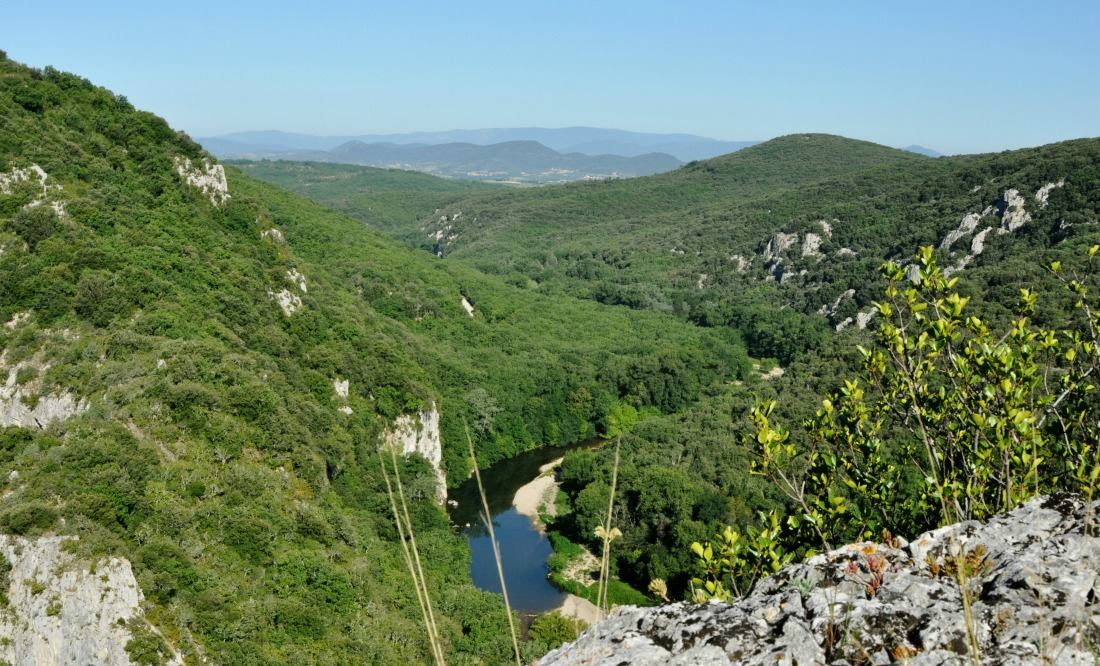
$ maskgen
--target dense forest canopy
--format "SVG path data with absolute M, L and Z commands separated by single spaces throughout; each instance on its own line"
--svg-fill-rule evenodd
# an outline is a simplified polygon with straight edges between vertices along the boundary
M 454 484 L 469 473 L 463 425 L 469 423 L 482 465 L 534 446 L 579 442 L 606 431 L 608 415 L 622 401 L 671 414 L 694 402 L 707 387 L 745 375 L 750 367 L 737 332 L 699 329 L 672 317 L 527 291 L 388 240 L 363 224 L 229 168 L 221 192 L 218 169 L 196 144 L 122 98 L 69 73 L 33 70 L 4 59 L 0 64 L 0 174 L 6 175 L 0 208 L 0 308 L 3 363 L 22 388 L 5 398 L 33 407 L 67 395 L 79 406 L 59 419 L 13 425 L 3 430 L 3 475 L 16 471 L 24 481 L 3 499 L 0 521 L 11 532 L 79 534 L 79 551 L 131 559 L 160 628 L 184 654 L 206 654 L 224 663 L 424 660 L 428 653 L 417 626 L 416 599 L 403 581 L 400 554 L 375 454 L 381 433 L 401 415 L 436 406 L 442 415 L 443 467 Z M 473 589 L 462 565 L 469 553 L 432 499 L 432 476 L 423 460 L 413 457 L 404 471 L 434 598 L 442 605 L 444 641 L 453 654 L 490 662 L 509 651 L 504 610 L 495 596 Z M 425 211 L 430 211 L 433 181 L 423 188 Z M 347 381 L 346 401 L 333 387 Z
M 753 438 L 781 421 L 791 442 L 823 440 L 820 397 L 842 390 L 841 378 L 865 369 L 873 331 L 892 316 L 875 304 L 907 282 L 954 293 L 980 321 L 961 320 L 975 338 L 1032 325 L 1069 339 L 1088 331 L 1072 281 L 1096 289 L 1090 266 L 1100 210 L 1100 140 L 1088 139 L 999 154 L 937 159 L 828 135 L 792 135 L 653 177 L 514 190 L 392 170 L 297 162 L 236 162 L 224 169 L 189 138 L 120 96 L 69 73 L 27 68 L 3 57 L 0 61 L 0 322 L 0 368 L 7 373 L 0 433 L 0 477 L 12 480 L 0 504 L 0 526 L 6 534 L 78 536 L 67 548 L 87 559 L 116 555 L 131 562 L 146 599 L 150 631 L 135 629 L 134 659 L 155 664 L 173 648 L 189 660 L 223 663 L 421 663 L 432 660 L 377 453 L 393 424 L 410 415 L 439 410 L 442 469 L 452 487 L 468 478 L 467 431 L 481 467 L 536 447 L 608 437 L 619 444 L 569 453 L 556 476 L 562 492 L 551 528 L 560 553 L 599 547 L 613 485 L 616 539 L 608 567 L 618 598 L 648 602 L 689 596 L 699 562 L 691 544 L 710 540 L 728 525 L 771 540 L 791 556 L 816 546 L 804 525 L 787 540 L 759 531 L 763 515 L 793 514 L 798 501 L 767 473 Z M 502 663 L 513 658 L 506 615 L 499 597 L 476 589 L 467 577 L 468 548 L 437 503 L 430 461 L 415 455 L 398 461 L 447 659 L 457 663 Z M 910 503 L 892 529 L 917 528 L 922 502 L 905 426 L 884 420 L 875 435 L 886 444 L 873 452 Z M 520 648 L 534 658 L 562 633 L 558 618 L 549 615 Z M 1045 366 L 1072 377 L 1068 347 L 1047 346 Z M 838 538 L 862 534 L 864 523 L 837 521 Z M 1096 416 L 1092 393 L 1077 404 L 1083 423 Z M 1020 288 L 1037 294 L 1019 325 Z

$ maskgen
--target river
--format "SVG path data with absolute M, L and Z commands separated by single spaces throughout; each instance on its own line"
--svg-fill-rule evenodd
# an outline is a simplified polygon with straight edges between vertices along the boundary
M 554 587 L 547 579 L 547 560 L 552 553 L 549 541 L 527 516 L 520 514 L 513 505 L 516 491 L 538 476 L 540 467 L 561 457 L 567 452 L 580 447 L 597 445 L 601 440 L 592 440 L 570 447 L 545 447 L 526 452 L 499 462 L 481 472 L 495 532 L 501 551 L 505 579 L 512 608 L 522 616 L 541 613 L 560 607 L 568 596 Z M 468 541 L 471 552 L 470 576 L 476 587 L 499 594 L 501 590 L 490 539 L 480 516 L 481 503 L 475 478 L 471 478 L 449 493 L 448 498 L 459 503 L 450 509 L 450 516 L 453 523 L 461 528 Z

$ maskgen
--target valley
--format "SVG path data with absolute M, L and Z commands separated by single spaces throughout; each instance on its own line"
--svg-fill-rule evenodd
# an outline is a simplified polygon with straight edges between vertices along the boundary
M 1012 151 L 942 157 L 824 133 L 794 133 L 759 142 L 721 142 L 694 135 L 540 128 L 321 137 L 261 131 L 197 140 L 79 74 L 23 65 L 0 54 L 0 592 L 0 662 L 151 664 L 535 663 L 615 609 L 638 605 L 619 617 L 693 617 L 697 602 L 751 603 L 783 584 L 786 600 L 821 600 L 827 577 L 876 610 L 878 589 L 900 596 L 881 552 L 947 589 L 970 611 L 971 583 L 1007 563 L 986 558 L 983 542 L 920 551 L 903 538 L 969 531 L 990 535 L 997 553 L 1016 552 L 997 527 L 1008 515 L 1043 516 L 1050 534 L 1073 541 L 1099 487 L 1100 357 L 1100 139 L 1083 138 Z M 785 612 L 822 654 L 859 654 L 821 622 L 829 607 Z M 982 637 L 970 627 L 952 639 L 927 638 L 928 655 L 1010 653 L 1011 643 Z M 875 638 L 876 654 L 917 656 L 923 645 L 912 632 Z M 651 653 L 666 658 L 670 646 L 615 619 Z M 1074 562 L 1094 562 L 1093 541 L 1077 540 Z M 605 651 L 596 629 L 575 650 Z M 1080 591 L 1086 616 L 1096 599 Z

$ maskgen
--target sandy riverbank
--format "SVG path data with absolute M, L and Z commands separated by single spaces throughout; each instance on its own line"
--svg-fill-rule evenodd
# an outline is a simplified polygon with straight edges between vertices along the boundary
M 543 465 L 539 469 L 539 475 L 534 479 L 520 488 L 514 496 L 513 504 L 517 512 L 528 517 L 539 529 L 543 529 L 539 517 L 539 507 L 544 505 L 547 514 L 553 516 L 556 510 L 555 502 L 558 489 L 558 485 L 554 477 L 554 469 L 563 462 L 561 457 Z
M 569 594 L 563 604 L 558 610 L 564 616 L 580 619 L 591 625 L 597 621 L 598 613 L 597 607 L 591 602 L 586 599 L 575 595 Z
M 537 477 L 520 488 L 514 496 L 513 504 L 517 512 L 529 518 L 540 532 L 544 529 L 539 517 L 539 508 L 544 507 L 545 514 L 555 516 L 558 485 L 554 477 L 554 471 L 564 459 L 558 458 L 541 466 Z M 589 624 L 596 623 L 599 614 L 597 607 L 588 600 L 573 594 L 568 594 L 561 607 L 557 609 L 563 616 L 579 619 Z M 579 558 L 586 564 L 586 558 Z M 595 560 L 589 554 L 588 559 Z

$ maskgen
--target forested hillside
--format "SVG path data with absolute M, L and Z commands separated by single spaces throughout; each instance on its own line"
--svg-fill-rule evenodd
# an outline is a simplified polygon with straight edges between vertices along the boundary
M 807 349 L 817 349 L 827 330 L 866 325 L 872 302 L 883 286 L 876 267 L 887 258 L 905 262 L 921 244 L 936 245 L 948 270 L 965 270 L 985 288 L 1019 278 L 1023 257 L 1046 252 L 1061 253 L 1062 242 L 1095 232 L 1096 211 L 1100 209 L 1100 140 L 1087 139 L 998 154 L 933 159 L 872 144 L 824 135 L 791 135 L 651 178 L 462 196 L 413 226 L 389 229 L 392 235 L 427 250 L 438 245 L 444 256 L 505 277 L 514 284 L 636 308 L 672 312 L 705 326 L 733 326 L 741 331 L 754 355 L 778 357 L 785 364 Z M 306 189 L 283 175 L 278 182 L 299 192 Z M 365 212 L 352 205 L 346 212 L 365 220 Z M 289 168 L 272 164 L 268 178 Z M 323 203 L 338 198 L 330 194 L 316 198 Z
M 616 544 L 612 569 L 641 589 L 653 578 L 666 579 L 673 595 L 684 594 L 696 565 L 689 544 L 710 539 L 725 515 L 736 525 L 756 525 L 756 512 L 771 510 L 788 502 L 770 481 L 748 473 L 756 454 L 741 439 L 755 427 L 749 416 L 758 400 L 779 399 L 774 417 L 791 428 L 791 441 L 803 443 L 813 438 L 805 424 L 845 376 L 856 375 L 862 361 L 856 345 L 868 345 L 887 282 L 878 267 L 893 259 L 915 276 L 914 254 L 922 244 L 935 247 L 934 256 L 970 301 L 969 310 L 993 327 L 1007 328 L 1018 307 L 1020 287 L 1042 294 L 1029 321 L 1048 327 L 1072 323 L 1074 297 L 1049 270 L 1052 261 L 1083 274 L 1086 252 L 1100 235 L 1100 140 L 1087 139 L 1004 153 L 933 159 L 838 137 L 796 134 L 648 179 L 463 195 L 413 226 L 389 232 L 424 250 L 440 243 L 445 263 L 460 263 L 495 273 L 536 293 L 564 293 L 641 310 L 671 312 L 704 328 L 733 328 L 744 338 L 753 357 L 774 357 L 786 370 L 782 375 L 753 373 L 736 383 L 708 390 L 701 401 L 675 414 L 643 419 L 623 437 L 615 522 L 624 534 Z M 559 475 L 569 502 L 555 527 L 575 540 L 599 547 L 592 530 L 605 519 L 613 455 L 608 448 L 569 454 Z M 284 186 L 301 191 L 302 185 L 283 177 Z
M 189 138 L 118 96 L 69 73 L 28 68 L 0 59 L 0 321 L 0 363 L 8 377 L 0 395 L 0 476 L 10 483 L 0 505 L 2 531 L 32 540 L 58 535 L 80 537 L 64 547 L 91 565 L 104 555 L 129 560 L 145 597 L 144 614 L 132 621 L 131 658 L 153 664 L 171 655 L 220 663 L 420 663 L 430 659 L 413 589 L 409 587 L 376 453 L 406 415 L 440 415 L 442 469 L 453 484 L 469 473 L 463 424 L 469 424 L 482 465 L 537 445 L 576 442 L 606 431 L 609 415 L 623 403 L 671 414 L 691 404 L 708 388 L 747 375 L 748 360 L 734 330 L 703 330 L 669 316 L 533 292 L 398 244 L 350 218 L 215 163 Z M 496 663 L 511 651 L 503 608 L 495 596 L 475 590 L 466 574 L 467 549 L 435 502 L 433 472 L 423 457 L 411 456 L 402 473 L 445 648 L 454 661 Z M 412 213 L 416 207 L 390 196 L 378 218 Z M 55 599 L 49 622 L 65 621 L 67 600 Z
M 467 194 L 503 187 L 475 181 L 448 179 L 411 171 L 319 162 L 257 161 L 226 161 L 254 178 L 272 183 L 311 199 L 331 209 L 350 214 L 383 232 L 392 235 L 414 227 L 419 218 Z

